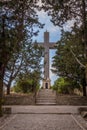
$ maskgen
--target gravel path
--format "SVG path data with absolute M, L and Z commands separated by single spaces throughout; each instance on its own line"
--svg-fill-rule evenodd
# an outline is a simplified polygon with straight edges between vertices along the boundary
M 0 125 L 0 130 L 87 130 L 87 125 L 86 123 L 77 112 L 77 107 L 59 106 L 60 107 L 54 106 L 23 106 L 18 106 L 20 107 L 15 106 L 11 107 L 15 109 L 13 109 L 13 114 L 10 115 L 8 119 L 1 127 Z M 83 126 L 84 122 L 85 123 L 85 127 L 84 128 L 84 124 Z M 75 110 L 74 112 L 72 111 Z
M 17 115 L 12 118 L 12 120 L 5 125 L 4 126 L 2 129 L 3 130 L 82 130 L 82 128 L 80 128 L 80 127 L 73 119 L 71 115 L 64 115 L 48 114 L 27 114 L 29 115 L 23 114 L 19 114 L 21 115 Z

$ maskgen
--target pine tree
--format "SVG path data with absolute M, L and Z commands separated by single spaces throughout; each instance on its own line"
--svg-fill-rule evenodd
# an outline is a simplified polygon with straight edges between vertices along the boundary
M 87 85 L 87 1 L 85 0 L 78 0 L 80 1 L 74 0 L 75 1 L 69 0 L 59 0 L 56 2 L 46 4 L 48 3 L 45 3 L 45 7 L 43 3 L 43 8 L 48 12 L 48 16 L 49 15 L 52 17 L 51 20 L 54 24 L 55 26 L 59 26 L 63 28 L 69 21 L 72 21 L 74 23 L 73 26 L 74 27 L 78 27 L 80 28 L 82 33 L 81 32 L 81 36 L 84 48 L 84 57 L 86 60 L 84 66 L 83 64 L 83 69 L 85 69 L 85 77 L 86 87 Z M 81 63 L 78 59 L 77 62 L 81 64 Z M 76 57 L 75 58 L 76 60 Z
M 40 28 L 44 27 L 43 26 L 38 20 L 38 16 L 37 16 L 35 8 L 36 8 L 36 5 L 33 3 L 30 4 L 29 0 L 16 0 L 12 1 L 0 1 L 0 112 L 1 110 L 1 105 L 3 94 L 3 81 L 5 70 L 6 67 L 9 61 L 12 57 L 12 54 L 16 52 L 17 50 L 19 53 L 21 46 L 24 44 L 22 44 L 25 37 L 27 34 L 27 38 L 34 35 L 37 35 L 38 31 L 35 32 L 33 29 L 34 26 L 36 26 Z

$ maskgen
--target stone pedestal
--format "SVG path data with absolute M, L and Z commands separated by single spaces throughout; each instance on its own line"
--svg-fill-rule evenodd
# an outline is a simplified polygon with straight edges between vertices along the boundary
M 43 82 L 43 87 L 42 85 L 43 89 L 50 89 L 51 85 L 51 80 L 49 79 L 44 79 Z

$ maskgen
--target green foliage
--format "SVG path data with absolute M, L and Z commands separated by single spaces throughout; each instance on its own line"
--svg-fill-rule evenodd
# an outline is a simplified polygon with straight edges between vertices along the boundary
M 27 93 L 32 92 L 36 92 L 39 88 L 40 87 L 39 84 L 40 76 L 40 72 L 39 72 L 35 70 L 34 71 L 30 73 L 26 72 L 28 73 L 21 73 L 17 79 L 16 84 L 18 84 L 14 87 L 14 91 L 16 92 Z
M 15 1 L 0 1 L 0 62 L 6 64 L 9 59 L 12 58 L 13 55 L 12 54 L 16 52 L 16 53 L 20 51 L 21 47 L 24 46 L 23 43 L 26 37 L 27 40 L 28 38 L 28 43 L 30 43 L 31 39 L 31 37 L 37 34 L 38 34 L 38 30 L 36 31 L 33 30 L 33 27 L 39 27 L 36 29 L 44 27 L 43 26 L 43 24 L 42 24 L 38 21 L 38 17 L 37 15 L 34 6 L 36 5 L 30 5 L 29 0 L 24 1 L 18 0 L 19 1 L 13 0 Z M 6 58 L 3 58 L 4 57 Z
M 40 88 L 40 84 L 37 84 L 36 87 L 36 93 Z
M 74 88 L 78 88 L 79 86 L 79 84 L 77 84 L 74 82 L 73 82 L 69 79 L 61 77 L 62 78 L 59 78 L 54 82 L 53 89 L 57 91 L 59 93 L 65 94 L 69 94 L 73 93 Z
M 13 86 L 13 91 L 17 93 L 21 93 L 22 91 L 18 85 L 14 85 L 16 86 Z
M 16 0 L 12 1 L 0 1 L 0 62 L 4 67 L 4 71 L 6 72 L 4 76 L 7 86 L 9 86 L 8 88 L 10 88 L 12 80 L 14 80 L 19 73 L 22 67 L 22 71 L 26 71 L 23 69 L 30 67 L 31 67 L 31 64 L 32 64 L 33 68 L 34 66 L 35 68 L 37 63 L 34 58 L 36 57 L 37 59 L 37 54 L 34 53 L 35 56 L 31 56 L 31 52 L 32 53 L 34 49 L 29 46 L 31 44 L 32 38 L 32 37 L 37 35 L 38 34 L 38 30 L 39 28 L 43 28 L 43 24 L 40 23 L 38 17 L 36 13 L 36 6 L 33 2 L 33 4 L 30 4 L 29 0 L 22 0 L 24 1 L 19 0 Z M 38 29 L 36 30 L 32 29 L 35 27 Z M 37 61 L 40 62 L 39 58 L 38 57 Z M 29 52 L 28 50 L 30 49 L 31 51 Z M 32 63 L 30 62 L 34 62 Z M 9 90 L 11 89 L 7 89 Z M 3 58 L 4 57 L 6 58 Z M 25 68 L 24 67 L 25 65 Z
M 71 36 L 71 40 L 68 36 L 66 39 L 62 36 L 62 40 L 61 43 L 62 45 L 66 43 L 67 42 L 68 44 L 63 47 L 63 45 L 60 49 L 60 51 L 58 47 L 57 55 L 55 57 L 55 65 L 57 69 L 57 74 L 61 75 L 62 76 L 68 76 L 72 77 L 73 80 L 73 77 L 75 81 L 77 80 L 78 82 L 82 84 L 83 81 L 84 91 L 83 89 L 84 93 L 85 96 L 87 92 L 86 92 L 87 74 L 87 54 L 87 18 L 87 0 L 78 0 L 80 1 L 74 0 L 75 1 L 69 0 L 60 0 L 62 1 L 58 0 L 55 5 L 55 2 L 51 4 L 46 4 L 45 2 L 44 8 L 48 13 L 51 17 L 51 21 L 52 21 L 54 25 L 62 27 L 61 29 L 66 32 L 66 30 L 69 30 L 70 34 L 73 34 L 73 36 Z M 65 28 L 66 25 L 69 25 L 70 22 L 70 30 L 69 28 Z M 70 42 L 70 44 L 72 43 L 75 45 L 69 45 Z M 72 53 L 74 54 L 69 53 L 70 51 L 75 53 Z M 69 71 L 71 71 L 70 73 L 69 75 Z M 77 27 L 78 28 L 78 32 L 77 29 Z M 84 61 L 85 58 L 85 63 Z M 74 28 L 74 32 L 73 30 Z M 59 63 L 59 67 L 58 65 Z M 77 31 L 77 34 L 76 32 Z M 75 34 L 77 35 L 74 35 Z M 62 64 L 63 63 L 65 64 Z
M 84 74 L 85 74 L 84 70 L 81 65 L 84 65 L 84 64 L 86 60 L 84 56 L 84 47 L 82 43 L 81 34 L 81 29 L 80 31 L 77 27 L 77 29 L 73 30 L 73 33 L 67 32 L 62 32 L 61 38 L 59 42 L 58 43 L 56 54 L 53 59 L 53 64 L 52 66 L 56 69 L 52 70 L 52 71 L 58 75 L 62 77 L 66 77 L 76 84 L 75 87 L 78 84 L 82 84 L 80 85 L 84 86 L 83 83 Z M 78 61 L 82 64 L 80 65 L 77 61 L 78 58 Z M 72 53 L 73 51 L 74 55 Z
M 51 2 L 53 4 L 50 4 L 50 3 L 50 1 L 48 5 L 45 1 L 44 9 L 47 10 L 48 14 L 51 15 L 51 21 L 55 24 L 53 25 L 57 25 L 61 27 L 62 26 L 65 24 L 66 25 L 68 21 L 75 20 L 74 22 L 75 22 L 77 26 L 81 26 L 79 25 L 83 26 L 81 25 L 85 23 L 82 23 L 84 19 L 83 15 L 84 17 L 84 15 L 87 16 L 87 9 L 86 11 L 87 7 L 87 1 L 85 0 L 78 0 L 80 1 L 74 0 L 75 1 L 69 0 L 60 0 L 56 1 L 56 0 L 53 2 Z M 85 16 L 85 20 L 87 20 L 86 18 Z M 79 23 L 80 21 L 80 25 Z
M 18 85 L 14 87 L 15 92 L 16 92 L 29 93 L 31 90 L 33 83 L 33 81 L 31 80 L 23 80 L 25 81 L 21 81 L 16 84 Z
M 23 46 L 20 50 L 19 52 L 13 54 L 12 58 L 10 59 L 7 65 L 5 72 L 4 79 L 6 79 L 6 83 L 8 87 L 8 89 L 11 85 L 12 81 L 16 79 L 21 73 L 29 73 L 34 70 L 38 70 L 40 71 L 42 67 L 41 65 L 42 53 L 43 49 L 42 48 L 37 46 L 38 47 L 33 46 L 31 43 L 27 43 L 29 42 L 25 40 L 23 44 Z M 8 92 L 7 90 L 7 93 L 8 94 L 11 94 L 9 93 Z M 38 76 L 38 71 L 37 74 Z

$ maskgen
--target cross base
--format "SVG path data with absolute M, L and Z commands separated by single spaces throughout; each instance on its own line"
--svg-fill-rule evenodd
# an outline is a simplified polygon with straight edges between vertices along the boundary
M 42 85 L 43 89 L 50 89 L 51 85 L 50 81 L 51 83 L 51 80 L 49 79 L 44 79 L 43 82 L 43 87 Z

